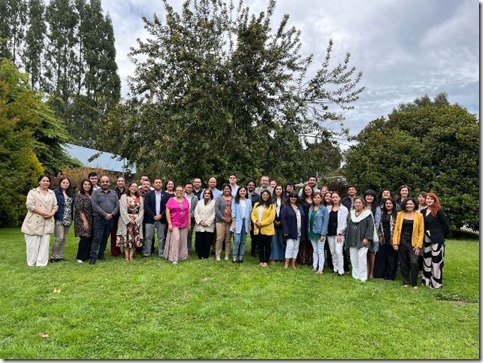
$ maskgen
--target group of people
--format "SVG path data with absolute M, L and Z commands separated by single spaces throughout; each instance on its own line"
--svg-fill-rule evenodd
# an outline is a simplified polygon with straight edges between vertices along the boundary
M 422 276 L 422 284 L 434 288 L 442 288 L 445 237 L 450 229 L 437 195 L 420 191 L 416 199 L 412 197 L 408 185 L 399 187 L 398 199 L 394 199 L 390 190 L 383 190 L 378 198 L 376 191 L 368 190 L 360 198 L 354 186 L 349 186 L 343 199 L 338 191 L 329 191 L 327 186 L 317 187 L 317 178 L 312 175 L 297 194 L 294 184 L 279 185 L 264 174 L 257 188 L 255 180 L 249 180 L 244 187 L 237 184 L 237 175 L 231 174 L 221 189 L 217 189 L 217 180 L 213 177 L 208 180 L 208 186 L 203 189 L 200 177 L 178 186 L 171 180 L 167 180 L 165 189 L 161 178 L 154 178 L 152 186 L 148 176 L 142 176 L 139 184 L 132 180 L 127 186 L 124 177 L 118 177 L 114 189 L 108 176 L 101 176 L 99 187 L 97 173 L 91 172 L 79 185 L 78 192 L 74 195 L 69 178 L 61 176 L 57 190 L 50 190 L 51 178 L 43 174 L 38 181 L 39 186 L 28 193 L 26 204 L 28 211 L 22 226 L 27 248 L 27 265 L 32 266 L 46 266 L 49 260 L 50 235 L 54 233 L 55 239 L 50 256 L 50 262 L 62 262 L 66 236 L 72 223 L 79 241 L 76 260 L 80 263 L 88 261 L 92 264 L 104 259 L 108 240 L 110 235 L 112 256 L 124 255 L 125 261 L 132 261 L 137 252 L 147 258 L 155 253 L 154 235 L 157 236 L 158 256 L 175 264 L 188 258 L 192 251 L 192 239 L 195 234 L 194 249 L 199 259 L 208 259 L 214 248 L 215 261 L 230 260 L 234 263 L 243 263 L 247 242 L 247 235 L 251 235 L 251 255 L 258 253 L 260 266 L 264 268 L 277 261 L 283 261 L 284 269 L 295 268 L 297 264 L 310 265 L 315 273 L 322 274 L 326 266 L 335 273 L 341 276 L 348 272 L 350 263 L 353 278 L 363 281 L 373 278 L 395 279 L 399 267 L 405 288 L 410 285 L 416 288 L 418 276 Z

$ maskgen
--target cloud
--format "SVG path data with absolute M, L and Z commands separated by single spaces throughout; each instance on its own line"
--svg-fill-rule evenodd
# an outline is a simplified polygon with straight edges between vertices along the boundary
M 302 51 L 304 55 L 312 53 L 319 62 L 323 59 L 329 38 L 334 40 L 333 64 L 343 60 L 346 53 L 351 52 L 351 63 L 364 73 L 363 82 L 366 90 L 354 105 L 356 109 L 346 112 L 346 126 L 350 128 L 352 134 L 358 133 L 371 120 L 387 115 L 402 102 L 409 102 L 426 94 L 432 98 L 441 92 L 447 92 L 450 103 L 456 102 L 476 114 L 479 108 L 479 17 L 479 4 L 473 0 L 403 0 L 373 0 L 369 1 L 349 0 L 278 0 L 272 22 L 274 31 L 285 13 L 290 15 L 288 26 L 294 26 L 301 31 Z M 117 60 L 122 81 L 122 93 L 125 98 L 127 91 L 126 78 L 134 73 L 134 67 L 127 57 L 130 47 L 135 46 L 137 38 L 145 39 L 148 35 L 143 26 L 142 15 L 151 19 L 154 12 L 162 18 L 164 9 L 162 1 L 140 0 L 103 0 L 103 8 L 112 17 L 116 40 Z M 244 4 L 257 13 L 266 9 L 268 2 L 264 0 L 245 0 Z M 176 10 L 180 9 L 183 1 L 168 1 Z

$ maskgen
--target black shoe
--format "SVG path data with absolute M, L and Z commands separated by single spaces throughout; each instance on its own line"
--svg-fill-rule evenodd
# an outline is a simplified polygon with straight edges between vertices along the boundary
M 236 262 L 240 263 L 243 263 L 243 259 L 240 259 Z
M 92 259 L 91 257 L 90 261 L 90 265 L 95 265 L 96 263 L 96 259 Z
M 57 259 L 51 258 L 50 261 L 50 263 L 54 263 L 57 262 Z
M 102 257 L 98 257 L 98 260 L 105 260 L 106 259 L 103 255 Z

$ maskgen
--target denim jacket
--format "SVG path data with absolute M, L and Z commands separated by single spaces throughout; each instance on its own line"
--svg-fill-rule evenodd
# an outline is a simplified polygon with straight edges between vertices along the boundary
M 320 205 L 316 213 L 313 224 L 312 232 L 316 234 L 320 234 L 326 236 L 328 232 L 328 227 L 329 217 L 328 210 L 324 205 Z M 307 218 L 308 227 L 308 231 L 310 231 L 310 223 L 311 215 L 313 211 L 313 206 L 309 207 L 309 212 Z

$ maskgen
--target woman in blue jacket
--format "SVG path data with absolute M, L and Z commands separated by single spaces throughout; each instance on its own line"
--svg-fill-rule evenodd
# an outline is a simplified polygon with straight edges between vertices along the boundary
M 247 187 L 242 186 L 237 189 L 236 197 L 232 201 L 231 209 L 232 219 L 231 231 L 234 232 L 233 257 L 233 263 L 242 263 L 243 261 L 246 243 L 246 237 L 250 230 L 250 222 L 252 209 L 251 198 L 247 198 Z
M 302 207 L 298 203 L 298 196 L 296 192 L 291 192 L 289 195 L 286 206 L 282 209 L 280 219 L 281 219 L 283 234 L 286 241 L 285 261 L 284 268 L 287 270 L 291 259 L 292 261 L 292 268 L 296 269 L 296 260 L 299 249 L 300 240 L 305 238 L 305 232 L 306 228 L 302 228 L 306 223 L 305 213 Z
M 59 186 L 54 192 L 57 200 L 58 209 L 54 216 L 55 222 L 55 227 L 54 231 L 55 241 L 52 249 L 50 262 L 56 262 L 63 261 L 63 254 L 66 238 L 69 232 L 70 227 L 73 222 L 74 200 L 74 195 L 71 189 L 71 183 L 68 177 L 60 177 Z
M 313 196 L 313 201 L 312 206 L 310 206 L 307 218 L 308 228 L 308 236 L 313 248 L 313 271 L 319 274 L 323 273 L 325 257 L 324 254 L 324 247 L 328 230 L 328 210 L 322 203 L 322 195 L 317 191 Z

